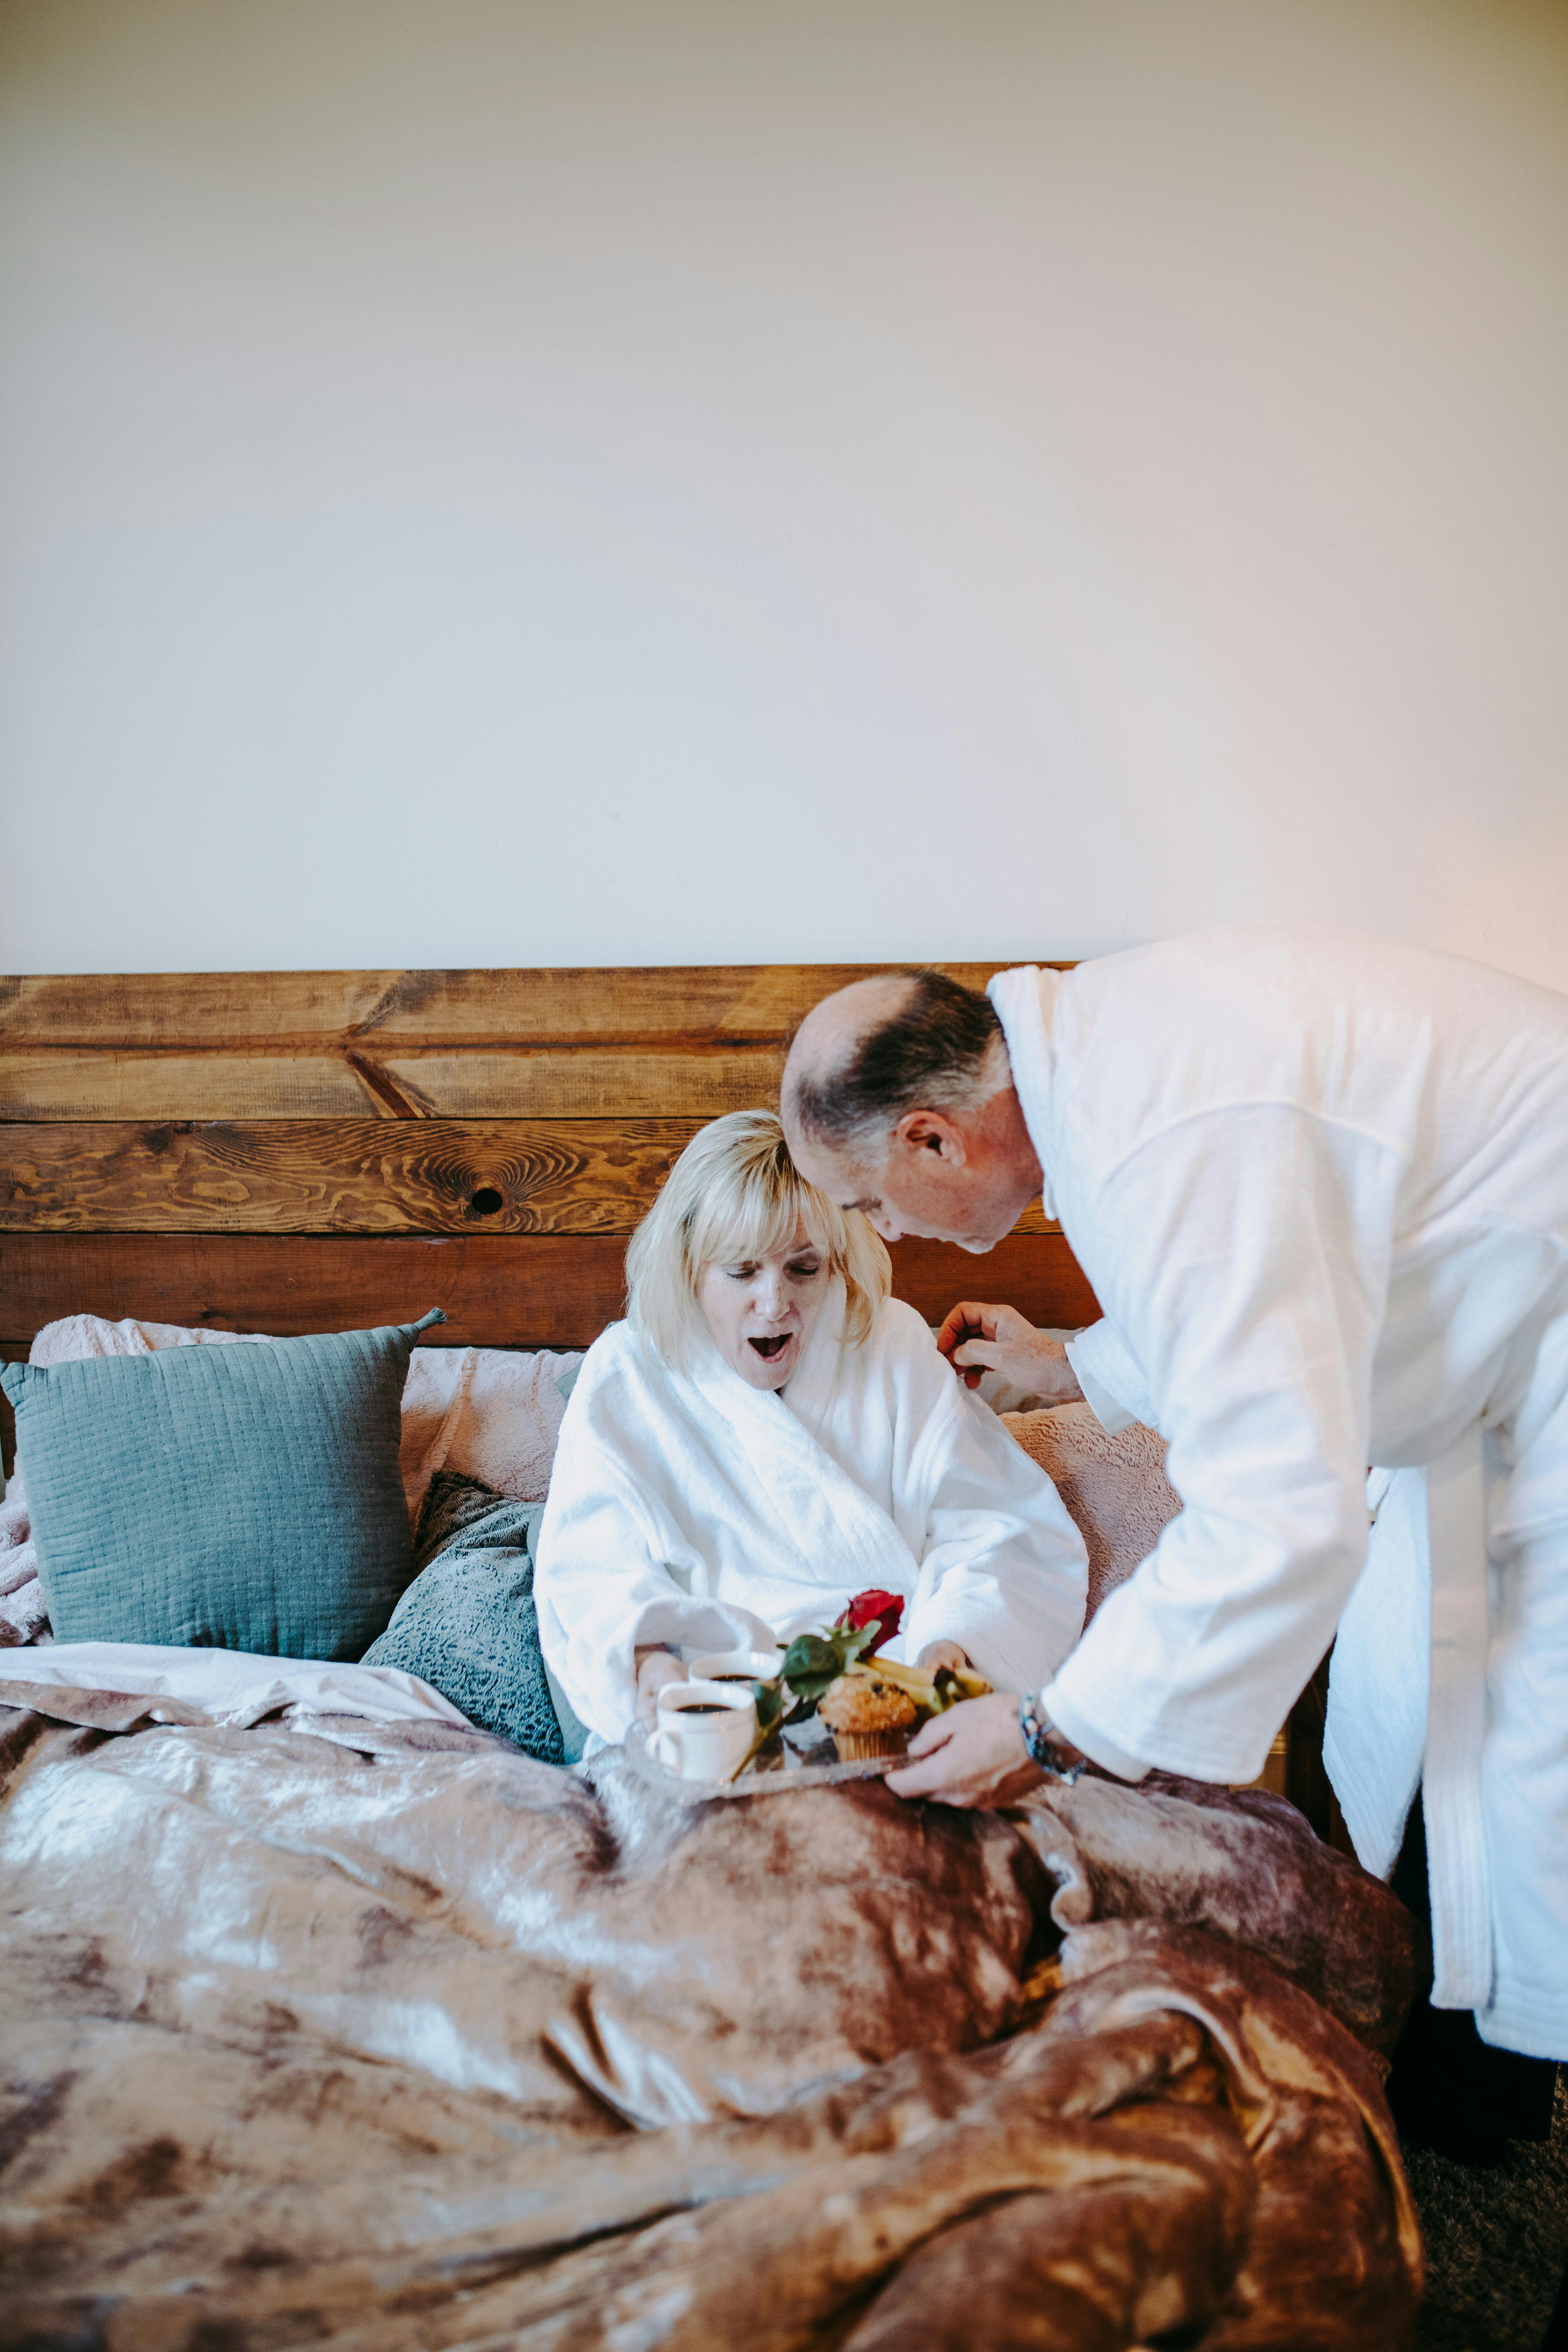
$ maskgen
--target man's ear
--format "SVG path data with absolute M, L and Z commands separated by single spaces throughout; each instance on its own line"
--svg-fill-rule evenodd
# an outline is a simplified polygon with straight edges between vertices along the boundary
M 952 1166 L 963 1167 L 968 1157 L 963 1134 L 955 1124 L 938 1111 L 915 1110 L 906 1113 L 894 1130 L 894 1142 L 910 1151 L 930 1151 Z

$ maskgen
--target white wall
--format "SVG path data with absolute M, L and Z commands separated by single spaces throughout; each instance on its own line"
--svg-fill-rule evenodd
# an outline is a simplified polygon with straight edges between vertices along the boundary
M 1446 944 L 1568 987 L 1568 12 L 1492 0 L 7 0 L 1 18 L 0 969 L 33 971 L 1060 954 L 1253 914 L 1312 913 Z

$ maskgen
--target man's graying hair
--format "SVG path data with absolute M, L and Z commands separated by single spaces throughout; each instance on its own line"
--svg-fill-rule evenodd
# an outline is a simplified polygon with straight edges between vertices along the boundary
M 933 969 L 919 968 L 904 972 L 911 986 L 899 1010 L 865 1034 L 837 1068 L 815 1074 L 798 1073 L 792 1084 L 789 1107 L 807 1133 L 837 1150 L 882 1143 L 908 1111 L 921 1108 L 961 1116 L 990 1097 L 1004 1081 L 996 1067 L 996 1049 L 1004 1042 L 1001 1024 L 989 997 Z

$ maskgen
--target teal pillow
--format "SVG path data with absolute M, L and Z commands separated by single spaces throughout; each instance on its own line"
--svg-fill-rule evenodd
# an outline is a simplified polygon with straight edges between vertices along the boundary
M 413 1570 L 409 1528 L 399 1464 L 401 1396 L 416 1335 L 446 1318 L 437 1309 L 415 1324 L 246 1345 L 167 1349 L 144 1357 L 7 1367 L 0 1377 L 14 1405 L 42 1586 L 56 1639 L 203 1646 L 327 1660 L 356 1660 L 384 1626 Z

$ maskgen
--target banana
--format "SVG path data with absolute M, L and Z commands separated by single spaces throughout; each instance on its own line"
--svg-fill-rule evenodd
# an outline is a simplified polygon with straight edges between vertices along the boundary
M 855 1661 L 847 1670 L 850 1675 L 878 1678 L 891 1684 L 919 1699 L 934 1694 L 936 1678 L 933 1671 L 874 1657 Z
M 858 1660 L 847 1670 L 851 1675 L 878 1677 L 907 1692 L 918 1704 L 929 1706 L 940 1702 L 936 1671 L 874 1657 Z M 971 1668 L 949 1669 L 963 1698 L 969 1699 L 989 1695 L 993 1688 L 987 1680 Z

